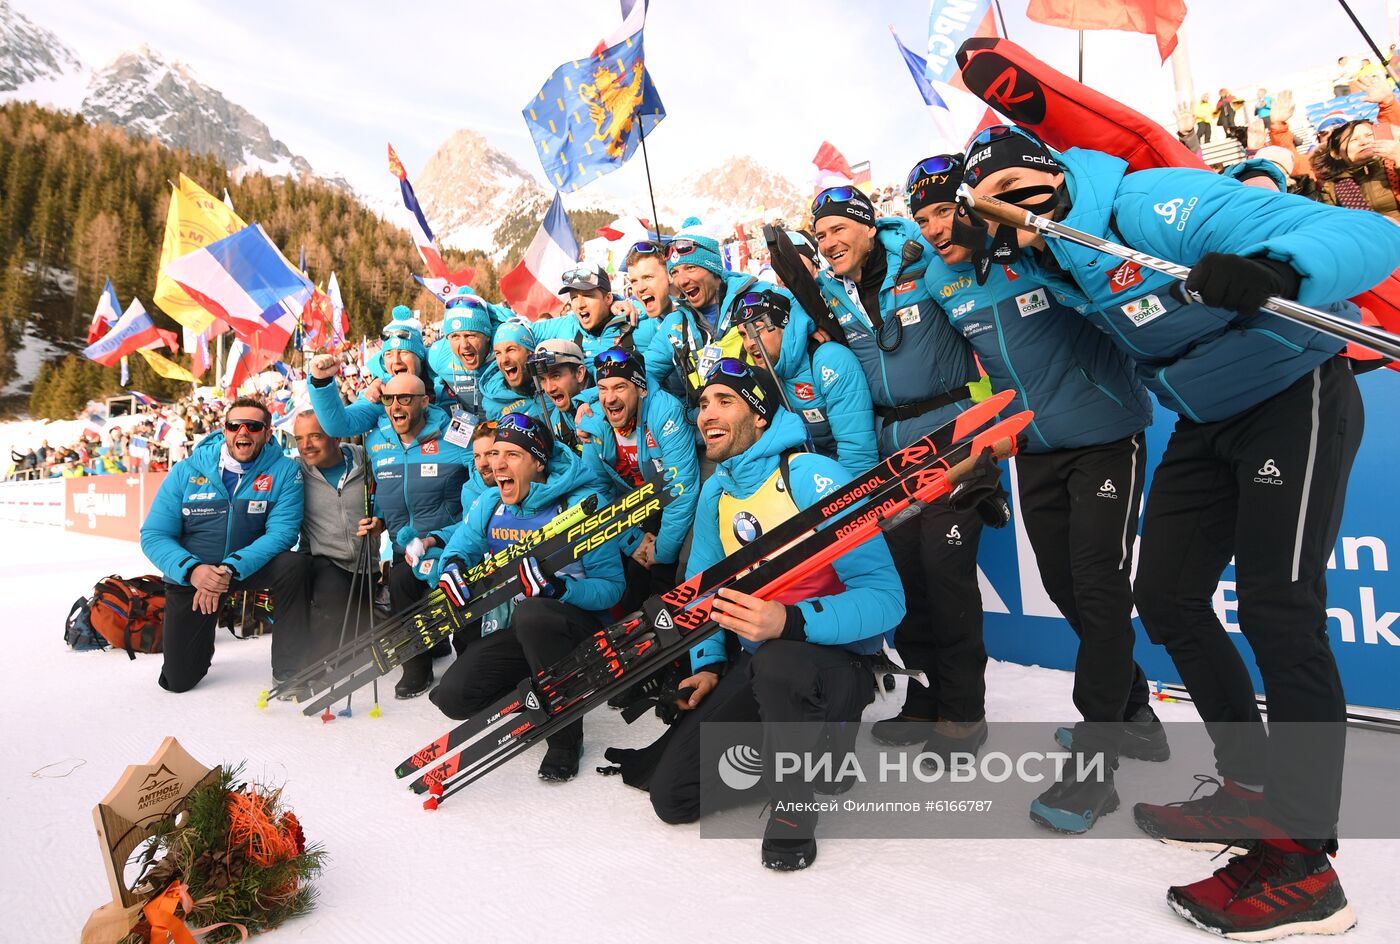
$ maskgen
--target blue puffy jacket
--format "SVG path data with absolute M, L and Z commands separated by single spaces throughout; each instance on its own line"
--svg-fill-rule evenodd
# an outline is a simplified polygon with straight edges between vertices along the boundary
M 593 372 L 593 358 L 603 351 L 619 345 L 619 341 L 625 336 L 634 350 L 645 353 L 654 336 L 656 327 L 652 319 L 642 316 L 634 328 L 625 315 L 613 315 L 599 334 L 595 335 L 583 329 L 575 313 L 571 312 L 559 317 L 539 320 L 529 325 L 537 341 L 549 339 L 560 339 L 570 341 L 578 345 L 583 352 L 585 365 L 591 376 Z
M 1044 287 L 1025 277 L 1016 277 L 1003 266 L 993 265 L 984 286 L 976 286 L 971 263 L 949 266 L 936 258 L 928 271 L 946 269 L 945 283 L 959 286 L 942 305 L 950 321 L 972 345 L 995 390 L 1015 390 L 1017 396 L 1007 408 L 1008 413 L 1032 410 L 1037 414 L 1028 429 L 1025 451 L 1034 453 L 1114 442 L 1140 431 L 1152 421 L 1151 397 L 1135 376 L 1135 366 L 1100 330 L 1054 299 Z
M 866 471 L 878 462 L 878 446 L 870 390 L 858 360 L 850 349 L 835 342 L 827 342 L 812 348 L 811 335 L 814 329 L 812 321 L 800 305 L 793 303 L 775 370 L 782 382 L 788 403 L 804 422 L 817 451 L 836 459 L 853 475 Z
M 517 505 L 503 506 L 506 515 L 534 518 L 552 506 L 558 513 L 582 501 L 595 491 L 587 486 L 587 478 L 580 459 L 565 447 L 556 443 L 547 468 L 547 481 L 533 483 L 524 501 Z M 621 560 L 615 547 L 609 543 L 590 550 L 580 559 L 582 574 L 569 574 L 565 580 L 565 592 L 559 597 L 563 602 L 601 614 L 617 603 L 624 589 L 624 578 Z M 443 553 L 442 559 L 457 557 L 469 562 L 481 561 L 488 553 L 488 528 L 497 509 L 502 507 L 499 490 L 493 487 L 485 490 L 467 510 L 464 523 L 456 529 Z M 605 501 L 605 496 L 599 496 L 600 507 Z
M 485 406 L 482 391 L 483 375 L 487 367 L 493 366 L 489 348 L 484 359 L 486 363 L 482 368 L 471 370 L 465 367 L 453 351 L 447 338 L 441 338 L 429 348 L 428 359 L 430 367 L 438 386 L 437 394 L 438 404 L 452 411 L 459 408 L 478 416 L 484 414 Z
M 273 442 L 266 444 L 239 480 L 231 496 L 225 487 L 219 465 L 224 436 L 219 430 L 202 439 L 188 458 L 177 463 L 162 482 L 140 534 L 142 551 L 170 582 L 188 586 L 190 574 L 198 564 L 225 565 L 239 578 L 248 578 L 297 543 L 303 516 L 303 480 L 299 464 L 283 455 Z
M 972 349 L 948 322 L 938 304 L 960 287 L 962 278 L 939 282 L 947 273 L 946 266 L 929 267 L 938 258 L 911 220 L 886 216 L 876 221 L 876 252 L 884 251 L 888 270 L 878 296 L 888 344 L 894 341 L 894 331 L 887 323 L 896 318 L 903 326 L 903 339 L 896 351 L 885 353 L 877 345 L 872 322 L 858 301 L 852 299 L 856 285 L 825 270 L 817 275 L 818 284 L 864 372 L 874 404 L 881 408 L 906 405 L 959 391 L 979 378 Z M 904 420 L 879 420 L 879 454 L 889 455 L 944 425 L 972 403 L 968 398 Z M 905 268 L 897 286 L 894 279 L 902 267 L 902 250 L 907 242 L 917 243 L 922 255 Z
M 661 525 L 656 536 L 655 558 L 663 564 L 677 562 L 681 547 L 693 523 L 699 490 L 699 465 L 694 444 L 694 432 L 687 422 L 684 408 L 678 400 L 661 389 L 649 387 L 639 404 L 641 416 L 637 428 L 637 462 L 645 477 L 654 461 L 659 462 L 667 483 L 677 493 L 662 513 Z M 584 449 L 584 460 L 596 480 L 606 482 L 613 498 L 620 498 L 635 488 L 616 472 L 617 445 L 614 433 L 599 410 L 583 421 L 582 429 L 589 436 Z M 640 528 L 623 536 L 623 551 L 630 554 L 642 538 Z
M 730 311 L 739 295 L 748 291 L 771 290 L 787 295 L 785 290 L 742 273 L 726 271 L 722 274 L 723 292 L 716 305 L 713 322 L 680 299 L 675 302 L 673 311 L 662 320 L 644 354 L 648 379 L 651 385 L 669 390 L 690 406 L 691 389 L 703 385 L 703 377 L 693 376 L 689 379 L 677 375 L 677 360 L 687 364 L 687 374 L 693 374 L 706 345 L 714 343 L 721 347 L 725 356 L 740 357 L 742 352 L 742 341 L 737 331 L 730 327 Z
M 1164 167 L 1127 174 L 1124 160 L 1099 152 L 1071 148 L 1060 156 L 1072 205 L 1064 223 L 1182 265 L 1190 265 L 1210 251 L 1268 258 L 1289 264 L 1301 277 L 1297 301 L 1359 321 L 1359 310 L 1344 299 L 1373 287 L 1393 270 L 1400 253 L 1400 228 L 1378 214 L 1332 207 L 1297 196 L 1249 186 L 1205 171 Z M 1048 241 L 1053 267 L 1025 252 L 1015 267 L 1052 288 L 1061 299 L 1092 318 L 1137 363 L 1140 378 L 1165 406 L 1198 423 L 1229 418 L 1273 396 L 1343 348 L 1344 342 L 1263 310 L 1249 316 L 1174 300 L 1170 293 L 1172 278 L 1064 241 Z
M 846 590 L 798 603 L 804 618 L 807 641 L 823 645 L 841 646 L 862 653 L 879 652 L 905 614 L 905 596 L 883 536 L 879 535 L 843 555 L 831 565 Z M 777 470 L 782 454 L 803 445 L 803 422 L 779 408 L 769 429 L 746 451 L 720 463 L 701 489 L 686 577 L 691 577 L 726 557 L 720 536 L 719 505 L 722 492 L 741 500 L 752 497 Z M 789 459 L 791 498 L 799 509 L 806 508 L 852 477 L 835 460 L 817 454 L 797 453 Z M 692 669 L 697 670 L 707 664 L 725 661 L 722 633 L 691 650 Z M 745 649 L 755 648 L 751 642 L 740 640 Z
M 536 392 L 531 379 L 529 389 L 524 391 L 509 387 L 493 357 L 483 369 L 481 377 L 481 391 L 485 420 L 499 420 L 505 413 L 518 412 L 532 416 L 544 418 L 543 410 L 540 404 L 540 397 Z

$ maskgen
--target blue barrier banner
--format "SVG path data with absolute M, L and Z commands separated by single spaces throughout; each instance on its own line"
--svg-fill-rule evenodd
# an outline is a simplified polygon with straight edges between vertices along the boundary
M 1340 533 L 1328 569 L 1328 631 L 1349 704 L 1400 710 L 1400 590 L 1400 582 L 1389 566 L 1389 547 L 1400 549 L 1400 504 L 1390 493 L 1400 485 L 1400 377 L 1390 370 L 1376 370 L 1358 378 L 1366 409 L 1366 430 L 1352 471 Z M 1078 641 L 1041 585 L 1033 553 L 1017 512 L 1011 525 L 999 531 L 984 530 L 980 555 L 987 652 L 996 659 L 1073 670 Z M 1214 596 L 1214 609 L 1243 654 L 1259 693 L 1263 687 L 1247 644 L 1239 631 L 1233 564 L 1225 569 Z M 1164 648 L 1149 642 L 1137 619 L 1135 657 L 1150 680 L 1178 684 L 1181 680 Z M 1153 472 L 1175 423 L 1176 415 L 1158 406 L 1154 425 L 1148 429 L 1149 468 L 1145 486 L 1150 490 Z M 1008 483 L 1015 505 L 1016 488 Z

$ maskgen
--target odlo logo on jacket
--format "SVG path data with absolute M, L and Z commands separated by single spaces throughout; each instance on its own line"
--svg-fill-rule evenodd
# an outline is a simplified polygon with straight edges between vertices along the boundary
M 963 542 L 960 530 L 957 525 L 953 525 L 945 536 L 949 545 L 954 546 L 961 546 Z
M 1098 493 L 1098 497 L 1103 498 L 1117 500 L 1119 497 L 1111 478 L 1106 478 L 1100 487 Z
M 1280 486 L 1284 484 L 1281 471 L 1275 463 L 1273 459 L 1269 458 L 1258 471 L 1258 474 L 1254 477 L 1253 481 L 1257 483 L 1269 485 Z

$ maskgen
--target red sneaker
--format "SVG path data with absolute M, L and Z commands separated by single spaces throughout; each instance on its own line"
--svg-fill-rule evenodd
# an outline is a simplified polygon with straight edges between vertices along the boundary
M 1173 886 L 1167 893 L 1168 902 L 1175 911 L 1200 928 L 1239 941 L 1268 941 L 1294 934 L 1342 934 L 1357 922 L 1326 853 L 1286 839 L 1266 839 L 1258 841 L 1249 853 L 1232 857 L 1227 865 L 1207 879 L 1185 886 Z
M 1132 809 L 1136 823 L 1148 835 L 1165 843 L 1212 851 L 1230 851 L 1242 854 L 1248 850 L 1252 840 L 1279 832 L 1267 820 L 1263 793 L 1245 789 L 1227 778 L 1222 782 L 1214 777 L 1198 774 L 1196 789 L 1188 800 L 1159 805 L 1139 803 Z M 1208 784 L 1218 787 L 1214 792 L 1198 798 L 1196 794 Z

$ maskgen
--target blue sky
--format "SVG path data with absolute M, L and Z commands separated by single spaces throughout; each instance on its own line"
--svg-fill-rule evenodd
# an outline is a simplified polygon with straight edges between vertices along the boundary
M 12 0 L 14 7 L 55 32 L 90 65 L 101 65 L 142 42 L 191 66 L 197 76 L 264 120 L 275 134 L 322 172 L 341 172 L 364 190 L 393 192 L 384 159 L 385 141 L 391 139 L 412 175 L 455 128 L 476 128 L 544 182 L 519 110 L 558 63 L 585 53 L 618 21 L 616 0 L 515 0 L 511 3 L 433 0 L 405 3 L 170 0 Z M 914 161 L 936 150 L 931 123 L 887 31 L 890 23 L 916 52 L 924 47 L 928 0 L 710 0 L 704 3 L 652 0 L 646 35 L 648 65 L 669 113 L 648 143 L 658 190 L 733 154 L 747 153 L 798 182 L 811 177 L 810 157 L 826 138 L 853 160 L 872 159 L 876 181 L 896 181 Z M 1364 50 L 1364 42 L 1333 0 L 1191 0 L 1184 30 L 1198 90 L 1244 87 Z M 1168 120 L 1174 96 L 1170 65 L 1161 66 L 1150 36 L 1098 31 L 1086 34 L 1086 82 L 1161 120 Z M 1077 53 L 1076 33 L 1027 22 L 1024 0 L 1002 0 L 1008 35 L 1047 62 L 1073 75 Z M 1384 0 L 1352 0 L 1353 7 L 1384 49 L 1391 41 Z M 602 181 L 611 192 L 636 195 L 646 186 L 639 160 Z

